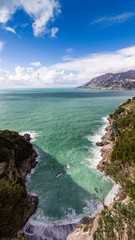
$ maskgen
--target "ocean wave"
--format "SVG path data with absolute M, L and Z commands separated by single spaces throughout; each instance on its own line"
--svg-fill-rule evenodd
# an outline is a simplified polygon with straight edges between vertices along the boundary
M 32 222 L 28 222 L 24 228 L 24 236 L 29 240 L 49 240 L 66 240 L 68 235 L 76 229 L 77 223 L 71 223 L 65 224 L 67 223 L 59 224 L 57 223 L 48 225 L 39 223 L 39 224 Z
M 65 219 L 53 222 L 54 223 L 48 222 L 50 223 L 43 223 L 40 218 L 44 217 L 44 215 L 42 211 L 38 212 L 39 216 L 39 222 L 38 219 L 34 220 L 32 218 L 28 221 L 23 230 L 24 232 L 25 237 L 29 240 L 40 240 L 38 239 L 45 240 L 43 239 L 50 240 L 66 240 L 68 235 L 75 230 L 77 225 L 81 223 L 81 217 L 77 219 L 74 219 L 75 216 L 73 215 L 75 214 L 74 209 L 70 208 L 69 210 L 71 219 Z M 91 215 L 89 215 L 90 218 L 94 218 L 98 213 L 102 211 L 103 207 L 103 205 L 99 202 L 97 202 L 97 206 L 96 209 L 94 208 L 93 207 L 93 203 L 95 206 L 94 199 L 93 199 L 90 201 L 89 202 L 86 198 L 86 203 L 88 207 L 89 208 L 93 208 L 93 212 Z M 89 209 L 85 208 L 83 214 L 84 216 L 88 215 L 87 212 L 87 210 Z
M 95 169 L 97 168 L 97 166 L 102 159 L 101 154 L 101 148 L 95 144 L 98 142 L 101 142 L 101 138 L 105 135 L 105 130 L 108 125 L 108 115 L 107 117 L 103 117 L 102 119 L 103 125 L 94 135 L 91 135 L 87 136 L 87 139 L 92 143 L 92 147 L 90 148 L 89 149 L 90 152 L 92 156 L 91 158 L 86 158 L 87 162 L 89 162 L 89 167 Z
M 29 134 L 31 138 L 31 142 L 34 142 L 36 139 L 38 135 L 38 133 L 34 131 L 25 131 L 18 133 L 22 136 L 25 134 Z

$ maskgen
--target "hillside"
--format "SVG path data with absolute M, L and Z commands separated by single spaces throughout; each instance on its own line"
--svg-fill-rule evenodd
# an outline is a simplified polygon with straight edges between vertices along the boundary
M 110 73 L 108 73 L 104 75 L 99 76 L 95 78 L 94 78 L 85 84 L 79 87 L 80 88 L 100 89 L 119 90 L 134 90 L 135 88 L 135 71 L 131 70 L 130 71 L 119 73 L 114 73 L 116 74 Z
M 1 211 L 0 216 L 0 239 L 5 240 L 10 240 L 18 235 L 19 230 L 23 227 L 29 218 L 35 211 L 38 203 L 38 197 L 33 195 L 29 195 L 26 190 L 25 184 L 26 176 L 36 165 L 36 160 L 37 154 L 30 142 L 30 136 L 27 134 L 21 136 L 16 132 L 6 130 L 0 131 L 0 207 Z
M 70 234 L 67 239 L 70 240 L 76 240 L 76 235 L 78 240 L 125 240 L 131 240 L 135 239 L 135 97 L 131 100 L 129 99 L 126 103 L 122 104 L 114 113 L 110 115 L 109 120 L 109 125 L 106 133 L 103 137 L 100 146 L 102 146 L 101 150 L 103 159 L 100 163 L 98 167 L 102 172 L 104 170 L 105 174 L 111 176 L 117 184 L 118 183 L 121 187 L 119 192 L 119 196 L 115 199 L 114 203 L 108 206 L 104 206 L 104 210 L 99 214 L 97 216 L 92 223 L 86 223 L 79 226 L 74 233 Z M 112 141 L 112 146 L 111 151 L 108 147 Z

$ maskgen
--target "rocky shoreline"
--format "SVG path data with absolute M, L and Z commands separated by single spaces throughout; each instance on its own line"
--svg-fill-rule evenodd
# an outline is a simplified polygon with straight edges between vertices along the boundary
M 63 227 L 62 223 L 61 225 L 54 224 L 54 226 L 36 225 L 35 226 L 30 222 L 28 222 L 24 229 L 25 233 L 24 236 L 28 238 L 26 239 L 32 240 L 34 236 L 34 240 L 38 239 L 38 234 L 42 240 L 45 236 L 48 240 L 53 236 L 52 240 L 53 239 L 62 239 L 60 240 L 66 239 L 65 237 L 67 236 L 67 240 L 93 240 L 94 238 L 94 234 L 98 226 L 99 214 L 97 214 L 95 218 L 91 219 L 89 219 L 90 223 L 85 224 L 85 223 L 81 224 L 82 220 L 79 225 L 75 224 L 67 224 Z M 102 159 L 97 166 L 98 171 L 104 171 L 104 169 L 106 165 L 110 160 L 111 155 L 115 144 L 115 141 L 112 140 L 112 132 L 113 134 L 112 125 L 112 120 L 109 116 L 108 119 L 108 125 L 105 130 L 105 134 L 102 136 L 101 141 L 95 144 L 101 148 L 101 153 Z M 54 235 L 57 231 L 58 236 L 58 237 Z
M 112 140 L 112 132 L 113 134 L 112 125 L 112 120 L 109 115 L 109 117 L 106 119 L 108 120 L 108 124 L 106 128 L 105 129 L 105 134 L 101 137 L 101 141 L 96 143 L 97 146 L 101 148 L 101 151 L 100 149 L 102 159 L 101 160 L 98 164 L 97 167 L 98 170 L 102 172 L 104 171 L 106 164 L 110 162 L 110 158 L 115 144 L 115 141 Z M 95 239 L 94 236 L 98 226 L 98 224 L 100 213 L 98 213 L 92 221 L 90 224 L 80 224 L 74 232 L 68 235 L 67 240 L 93 240 Z M 117 197 L 121 194 L 118 191 L 117 196 Z M 106 205 L 104 202 L 103 205 Z M 110 208 L 112 205 L 111 203 Z M 120 191 L 122 190 L 118 190 Z
M 105 130 L 106 131 L 104 136 L 102 136 L 101 141 L 102 142 L 97 142 L 96 145 L 100 147 L 101 147 L 101 155 L 102 159 L 99 163 L 97 167 L 98 170 L 103 171 L 104 171 L 104 170 L 106 163 L 110 161 L 110 159 L 114 145 L 114 141 L 112 141 L 112 121 L 110 117 L 108 117 L 108 125 Z
M 106 201 L 102 204 L 105 205 L 103 210 L 97 215 L 92 223 L 88 224 L 83 224 L 77 227 L 75 231 L 68 236 L 67 240 L 94 240 L 117 239 L 115 240 L 124 239 L 126 240 L 131 239 L 135 239 L 135 173 L 135 144 L 134 146 L 135 140 L 134 138 L 135 134 L 135 97 L 132 99 L 128 99 L 126 103 L 124 103 L 118 107 L 113 114 L 110 115 L 108 119 L 109 123 L 106 129 L 106 132 L 102 138 L 101 141 L 96 144 L 97 146 L 101 147 L 101 152 L 102 160 L 98 163 L 97 170 L 104 171 L 106 175 L 110 176 L 117 184 L 115 185 L 117 194 L 114 200 L 107 207 Z
M 78 228 L 77 226 L 84 226 L 85 229 L 85 224 L 80 223 L 84 221 L 82 220 L 81 219 L 79 224 L 68 223 L 63 226 L 63 224 L 58 224 L 48 225 L 42 224 L 40 225 L 29 222 L 27 223 L 24 229 L 24 234 L 27 239 L 32 240 L 33 238 L 37 240 L 39 236 L 42 239 L 46 238 L 47 239 L 57 239 L 61 240 L 66 239 L 66 235 L 67 236 L 67 240 L 79 240 L 87 239 L 87 234 L 89 237 L 89 232 L 84 234 L 84 232 L 83 231 L 81 235 L 80 227 L 79 228 L 79 234 L 78 232 Z M 101 147 L 101 153 L 102 159 L 99 163 L 97 167 L 98 170 L 103 171 L 105 165 L 109 159 L 111 154 L 113 145 L 114 143 L 111 139 L 112 132 L 111 121 L 110 117 L 108 117 L 108 125 L 105 130 L 106 130 L 105 135 L 102 136 L 101 140 L 102 141 L 95 144 L 100 147 Z M 94 226 L 93 231 L 91 228 L 92 232 L 93 232 L 96 227 L 97 223 L 97 217 L 90 219 L 89 217 L 90 225 Z M 58 236 L 55 236 L 55 232 L 57 233 Z
M 37 153 L 30 142 L 30 135 L 26 133 L 23 137 L 16 132 L 6 130 L 2 130 L 4 131 L 0 131 L 0 186 L 0 192 L 1 204 L 2 208 L 0 220 L 0 238 L 8 238 L 10 239 L 17 236 L 21 229 L 36 210 L 38 203 L 38 195 L 31 195 L 27 193 L 25 183 L 27 174 L 31 172 L 32 169 L 36 166 L 37 162 L 36 157 L 37 159 Z

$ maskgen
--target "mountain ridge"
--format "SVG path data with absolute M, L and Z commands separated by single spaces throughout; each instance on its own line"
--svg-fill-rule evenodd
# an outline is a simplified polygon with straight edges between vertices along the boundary
M 103 75 L 97 76 L 99 77 L 94 78 L 81 86 L 77 87 L 80 88 L 98 89 L 121 90 L 134 90 L 135 88 L 135 70 L 129 70 L 129 71 L 117 73 L 107 73 Z

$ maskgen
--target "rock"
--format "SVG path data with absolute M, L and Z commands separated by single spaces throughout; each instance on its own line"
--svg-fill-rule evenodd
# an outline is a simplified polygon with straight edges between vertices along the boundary
M 23 135 L 26 141 L 29 142 L 30 142 L 31 139 L 30 134 L 25 133 L 24 135 Z
M 29 207 L 27 211 L 25 211 L 24 220 L 24 225 L 36 210 L 38 205 L 39 200 L 37 195 L 33 194 L 28 196 L 29 198 L 29 204 L 30 202 Z
M 4 226 L 8 225 L 8 231 L 10 228 L 13 230 L 11 234 L 17 235 L 18 230 L 25 225 L 30 216 L 34 213 L 37 207 L 38 203 L 38 195 L 28 195 L 26 191 L 25 182 L 27 174 L 31 172 L 31 169 L 35 167 L 37 163 L 36 156 L 37 158 L 37 153 L 30 142 L 30 135 L 25 133 L 24 137 L 15 132 L 7 130 L 1 131 L 0 129 L 0 147 L 1 145 L 0 154 L 0 178 L 2 187 L 1 192 L 5 190 L 5 196 L 11 195 L 11 200 L 9 197 L 9 202 L 4 200 L 3 204 L 6 204 L 12 208 L 12 204 L 16 201 L 18 202 L 16 207 L 19 209 L 17 213 L 18 221 L 16 224 L 16 216 L 12 216 L 12 221 L 11 226 L 8 222 L 11 217 L 10 211 L 7 210 L 7 214 L 5 217 L 3 212 L 3 215 L 1 216 L 4 220 Z M 2 224 L 0 222 L 0 238 L 6 235 L 5 230 Z M 14 184 L 14 191 L 16 191 L 16 194 L 12 195 L 9 190 L 12 189 L 12 184 Z M 5 188 L 6 184 L 2 185 L 2 181 L 5 181 L 9 187 Z M 19 196 L 24 196 L 18 201 L 17 199 L 21 197 Z M 6 210 L 6 205 L 4 205 L 4 206 Z M 21 205 L 19 204 L 21 200 Z M 9 231 L 7 234 L 11 233 Z
M 104 168 L 106 164 L 106 161 L 105 160 L 101 160 L 97 167 L 97 169 L 101 171 L 102 173 L 104 170 Z
M 4 162 L 1 162 L 0 165 L 0 177 L 3 177 L 8 163 Z
M 69 170 L 71 166 L 69 165 L 71 164 L 66 164 L 66 169 L 68 169 Z
M 104 144 L 101 142 L 96 142 L 96 145 L 100 147 L 102 147 Z

